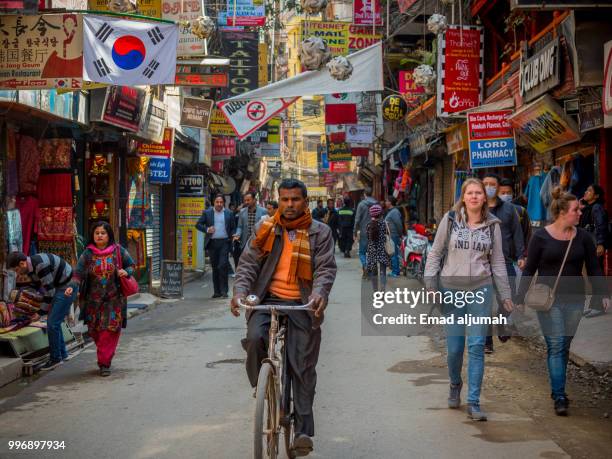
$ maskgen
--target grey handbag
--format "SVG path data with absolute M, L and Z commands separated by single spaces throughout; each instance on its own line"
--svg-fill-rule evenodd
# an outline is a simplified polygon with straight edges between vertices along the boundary
M 552 291 L 548 285 L 537 282 L 538 273 L 535 274 L 525 298 L 525 304 L 529 307 L 537 311 L 546 311 L 550 310 L 555 299 L 555 295 L 557 287 L 575 236 L 575 234 L 570 240 L 561 266 Z

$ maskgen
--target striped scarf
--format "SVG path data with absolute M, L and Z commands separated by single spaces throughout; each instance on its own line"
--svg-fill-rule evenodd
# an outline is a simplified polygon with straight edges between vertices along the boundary
M 312 217 L 309 209 L 306 209 L 305 213 L 300 217 L 294 220 L 288 220 L 283 217 L 280 212 L 276 212 L 274 216 L 263 221 L 252 243 L 253 247 L 259 248 L 262 252 L 262 257 L 267 256 L 271 252 L 275 237 L 275 229 L 276 225 L 280 225 L 284 231 L 296 231 L 296 238 L 292 241 L 293 249 L 289 273 L 288 282 L 295 282 L 298 278 L 303 280 L 312 281 L 311 255 L 308 229 L 312 223 Z

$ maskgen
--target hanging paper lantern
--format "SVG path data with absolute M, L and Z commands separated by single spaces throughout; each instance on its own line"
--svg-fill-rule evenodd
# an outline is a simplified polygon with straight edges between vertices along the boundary
M 305 13 L 312 14 L 316 14 L 320 13 L 325 10 L 327 4 L 327 0 L 300 0 L 300 4 L 302 9 Z
M 383 118 L 388 121 L 397 121 L 401 120 L 405 117 L 407 113 L 408 107 L 405 101 L 402 96 L 396 95 L 391 95 L 383 100 L 382 105 L 382 110 Z
M 339 81 L 344 81 L 351 77 L 353 70 L 353 66 L 346 57 L 342 56 L 338 56 L 334 58 L 326 65 L 331 77 Z
M 416 86 L 423 86 L 427 88 L 432 86 L 434 81 L 435 81 L 436 75 L 432 67 L 426 64 L 422 64 L 415 68 L 413 72 L 413 76 L 414 82 Z
M 308 37 L 300 44 L 299 53 L 299 57 L 302 64 L 307 70 L 318 70 L 331 59 L 331 53 L 325 41 L 318 37 Z
M 195 21 L 191 22 L 191 33 L 197 37 L 201 39 L 206 39 L 212 36 L 215 30 L 215 23 L 213 19 L 208 16 L 199 16 Z
M 109 0 L 107 4 L 109 11 L 119 13 L 131 13 L 137 11 L 136 1 L 126 0 Z
M 439 14 L 434 14 L 429 17 L 427 22 L 427 26 L 429 31 L 435 34 L 443 33 L 448 27 L 447 19 L 446 16 Z

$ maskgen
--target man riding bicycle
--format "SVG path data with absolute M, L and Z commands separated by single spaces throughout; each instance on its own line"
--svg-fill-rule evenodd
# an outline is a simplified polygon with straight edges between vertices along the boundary
M 288 311 L 288 328 L 286 342 L 288 369 L 294 394 L 295 424 L 295 437 L 293 449 L 303 455 L 307 455 L 313 449 L 314 421 L 312 408 L 316 383 L 316 369 L 321 339 L 321 325 L 329 294 L 336 276 L 336 266 L 334 254 L 334 241 L 330 228 L 323 223 L 313 220 L 308 206 L 307 189 L 303 182 L 293 179 L 286 179 L 279 186 L 279 210 L 274 216 L 257 223 L 254 235 L 245 246 L 236 273 L 230 312 L 239 317 L 239 300 L 253 294 L 262 299 L 262 304 L 303 304 L 313 301 L 314 312 L 304 311 Z M 256 387 L 262 360 L 267 357 L 268 332 L 270 325 L 270 311 L 255 310 L 247 313 L 248 328 L 245 347 L 247 352 L 246 370 L 252 387 Z

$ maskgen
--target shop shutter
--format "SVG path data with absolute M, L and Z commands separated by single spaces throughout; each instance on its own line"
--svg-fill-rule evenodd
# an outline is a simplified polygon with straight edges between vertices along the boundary
M 146 230 L 147 255 L 150 260 L 151 272 L 151 279 L 154 281 L 160 279 L 161 255 L 161 187 L 158 185 L 150 185 L 151 199 L 151 203 L 153 218 L 153 227 Z

